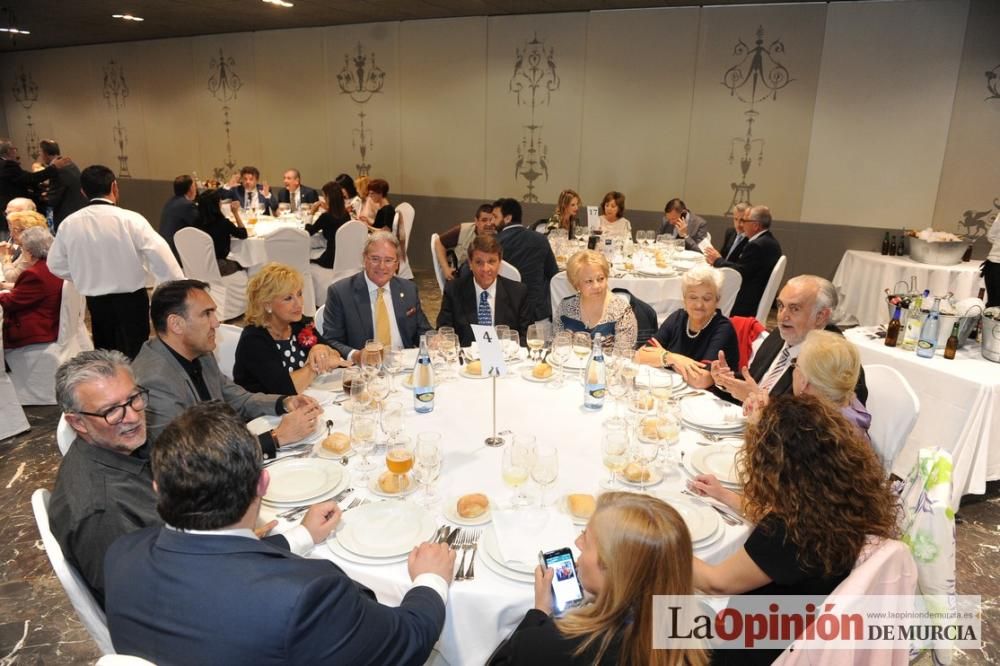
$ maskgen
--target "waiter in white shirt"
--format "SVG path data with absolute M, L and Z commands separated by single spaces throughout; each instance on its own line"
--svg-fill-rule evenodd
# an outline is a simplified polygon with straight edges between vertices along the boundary
M 48 266 L 52 273 L 74 283 L 78 291 L 86 297 L 95 348 L 117 349 L 133 360 L 149 336 L 149 300 L 145 285 L 147 267 L 153 273 L 157 283 L 184 278 L 183 272 L 166 242 L 141 214 L 118 207 L 119 191 L 114 173 L 106 166 L 92 165 L 83 170 L 80 177 L 81 188 L 91 203 L 64 219 L 48 255 Z

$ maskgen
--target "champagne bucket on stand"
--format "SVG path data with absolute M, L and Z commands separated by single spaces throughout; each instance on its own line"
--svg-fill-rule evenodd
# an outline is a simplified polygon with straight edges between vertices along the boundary
M 982 346 L 981 351 L 983 357 L 993 362 L 1000 363 L 1000 307 L 993 307 L 987 309 L 984 313 L 982 321 L 983 321 L 982 338 L 981 342 Z

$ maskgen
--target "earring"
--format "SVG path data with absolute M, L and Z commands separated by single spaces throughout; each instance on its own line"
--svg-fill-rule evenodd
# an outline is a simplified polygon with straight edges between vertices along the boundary
M 266 310 L 267 314 L 271 314 L 272 312 L 272 310 L 269 306 Z

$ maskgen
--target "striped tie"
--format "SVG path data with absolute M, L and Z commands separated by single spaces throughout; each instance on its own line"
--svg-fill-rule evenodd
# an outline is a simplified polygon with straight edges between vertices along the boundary
M 485 326 L 490 326 L 493 324 L 492 313 L 489 302 L 489 293 L 484 290 L 481 294 L 478 310 L 478 324 Z
M 766 392 L 770 392 L 774 386 L 787 369 L 790 361 L 790 350 L 787 344 L 784 347 L 775 364 L 764 378 L 759 384 L 760 388 Z
M 391 335 L 388 311 L 383 295 L 385 291 L 384 286 L 378 289 L 375 311 L 375 326 L 376 340 L 387 348 L 391 346 Z

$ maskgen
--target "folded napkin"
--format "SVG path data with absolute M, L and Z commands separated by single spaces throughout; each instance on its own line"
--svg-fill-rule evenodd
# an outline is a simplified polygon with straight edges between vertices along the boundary
M 681 414 L 685 420 L 698 425 L 718 427 L 735 427 L 746 423 L 746 419 L 742 413 L 742 407 L 725 402 L 714 397 L 705 395 L 688 399 L 681 402 Z
M 578 531 L 567 514 L 550 509 L 544 510 L 532 508 L 517 510 L 492 510 L 493 524 L 500 552 L 505 562 L 531 566 L 538 564 L 538 551 L 549 551 L 565 547 L 572 547 Z

